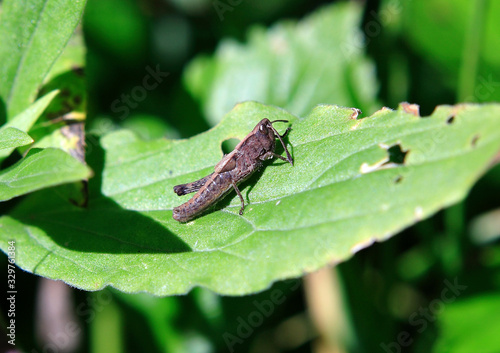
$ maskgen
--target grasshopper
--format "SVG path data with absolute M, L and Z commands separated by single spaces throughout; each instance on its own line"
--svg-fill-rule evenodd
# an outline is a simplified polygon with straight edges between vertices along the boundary
M 242 215 L 245 207 L 244 199 L 237 185 L 249 178 L 253 173 L 261 167 L 264 161 L 275 157 L 288 162 L 293 166 L 293 160 L 283 140 L 292 128 L 288 127 L 282 136 L 278 133 L 272 124 L 276 122 L 289 122 L 285 120 L 277 120 L 271 121 L 266 118 L 258 123 L 249 135 L 244 138 L 235 148 L 232 152 L 224 156 L 220 162 L 215 166 L 213 173 L 201 179 L 189 183 L 174 186 L 174 192 L 180 196 L 193 192 L 197 192 L 189 201 L 173 209 L 173 218 L 180 222 L 186 222 L 195 218 L 228 193 L 234 188 L 241 201 L 240 215 Z M 275 138 L 278 138 L 286 152 L 287 158 L 275 153 Z

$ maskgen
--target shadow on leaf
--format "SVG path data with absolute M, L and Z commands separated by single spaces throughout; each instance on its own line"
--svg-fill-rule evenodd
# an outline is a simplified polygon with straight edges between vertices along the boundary
M 91 200 L 87 209 L 75 206 L 65 197 L 64 186 L 53 189 L 40 191 L 32 195 L 12 213 L 11 217 L 28 226 L 35 227 L 42 231 L 60 246 L 74 251 L 108 253 L 178 253 L 191 251 L 190 247 L 176 235 L 152 219 L 138 212 L 124 209 L 113 201 L 104 197 L 98 200 Z M 35 239 L 40 232 L 31 231 Z M 40 243 L 43 239 L 38 239 Z
M 29 231 L 39 244 L 48 243 L 44 237 L 48 236 L 61 247 L 76 251 L 114 254 L 145 253 L 177 253 L 188 252 L 192 250 L 183 240 L 156 221 L 139 212 L 125 209 L 112 200 L 101 194 L 101 178 L 104 159 L 104 153 L 100 146 L 95 144 L 87 149 L 91 151 L 88 160 L 90 165 L 95 172 L 95 177 L 89 180 L 89 203 L 87 208 L 74 205 L 71 201 L 74 190 L 73 185 L 69 184 L 39 191 L 30 195 L 19 204 L 10 216 L 27 226 L 33 227 Z

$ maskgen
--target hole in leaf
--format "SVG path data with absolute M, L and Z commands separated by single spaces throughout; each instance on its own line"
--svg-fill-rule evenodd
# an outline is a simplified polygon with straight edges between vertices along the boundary
M 408 154 L 409 150 L 403 151 L 399 143 L 394 145 L 390 146 L 384 144 L 380 144 L 379 147 L 380 147 L 387 151 L 387 157 L 385 157 L 381 160 L 373 164 L 363 163 L 360 168 L 360 173 L 369 173 L 381 169 L 393 168 L 405 164 L 406 155 Z
M 389 159 L 387 163 L 390 163 L 402 165 L 405 163 L 405 159 L 408 152 L 408 149 L 407 151 L 403 151 L 400 144 L 396 144 L 396 145 L 391 146 L 388 150 Z
M 471 145 L 472 147 L 476 147 L 477 143 L 479 139 L 479 135 L 475 135 L 472 139 L 471 141 Z
M 454 115 L 450 115 L 452 116 L 448 117 L 447 121 L 446 119 L 447 124 L 452 124 L 454 122 L 455 118 L 455 117 Z
M 234 149 L 240 141 L 240 140 L 235 138 L 231 138 L 223 141 L 221 145 L 222 152 L 225 154 L 227 154 L 233 151 Z

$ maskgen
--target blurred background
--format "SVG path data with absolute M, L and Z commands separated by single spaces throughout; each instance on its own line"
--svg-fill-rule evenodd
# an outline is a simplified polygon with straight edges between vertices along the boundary
M 86 128 L 90 136 L 98 137 L 118 128 L 132 129 L 144 139 L 189 137 L 213 127 L 238 101 L 251 100 L 277 105 L 303 117 L 318 103 L 327 103 L 360 108 L 366 117 L 384 106 L 395 108 L 402 101 L 419 104 L 421 115 L 429 115 L 438 104 L 500 101 L 500 2 L 484 0 L 382 0 L 378 1 L 234 0 L 88 0 L 83 20 L 74 41 L 84 57 L 84 87 L 88 114 Z M 264 292 L 243 297 L 223 297 L 198 287 L 185 296 L 160 298 L 142 294 L 124 294 L 112 289 L 89 293 L 17 270 L 19 288 L 17 347 L 19 352 L 448 352 L 500 352 L 500 242 L 500 169 L 498 163 L 477 183 L 466 200 L 423 221 L 387 241 L 362 250 L 347 262 L 301 278 L 276 283 Z M 6 268 L 6 255 L 0 260 Z M 1 303 L 5 314 L 8 303 Z M 3 351 L 12 347 L 2 343 Z

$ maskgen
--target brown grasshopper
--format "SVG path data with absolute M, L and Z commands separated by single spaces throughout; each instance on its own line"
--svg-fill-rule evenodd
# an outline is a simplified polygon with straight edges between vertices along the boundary
M 173 218 L 180 222 L 186 222 L 198 216 L 234 188 L 240 199 L 241 203 L 240 216 L 245 208 L 244 200 L 237 185 L 245 180 L 261 167 L 263 161 L 276 157 L 288 162 L 293 166 L 293 160 L 283 140 L 292 128 L 288 127 L 283 135 L 279 134 L 271 124 L 278 122 L 289 122 L 285 120 L 270 121 L 266 118 L 259 122 L 249 135 L 244 138 L 235 148 L 232 152 L 224 156 L 220 162 L 216 165 L 212 174 L 193 182 L 174 186 L 174 192 L 181 196 L 193 192 L 197 192 L 189 201 L 173 209 Z M 286 152 L 287 158 L 275 153 L 275 138 L 278 138 Z

